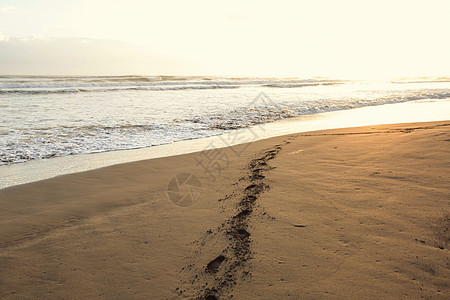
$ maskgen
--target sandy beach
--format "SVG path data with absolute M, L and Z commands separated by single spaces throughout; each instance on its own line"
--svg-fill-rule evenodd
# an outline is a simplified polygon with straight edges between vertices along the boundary
M 449 159 L 450 121 L 369 126 L 292 134 L 226 148 L 123 164 L 12 187 L 0 190 L 0 299 L 48 298 L 53 299 L 230 299 L 293 299 L 446 298 L 450 293 L 449 228 L 450 218 Z

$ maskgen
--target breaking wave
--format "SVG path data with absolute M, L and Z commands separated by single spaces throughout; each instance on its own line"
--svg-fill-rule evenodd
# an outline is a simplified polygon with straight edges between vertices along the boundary
M 0 154 L 0 165 L 5 165 L 60 156 L 139 148 L 165 144 L 177 141 L 218 135 L 228 131 L 303 115 L 371 106 L 420 100 L 438 101 L 450 98 L 450 81 L 395 83 L 376 84 L 319 78 L 311 79 L 287 78 L 236 78 L 159 76 L 63 77 L 26 77 L 0 76 Z M 264 92 L 265 97 L 259 98 L 260 92 Z

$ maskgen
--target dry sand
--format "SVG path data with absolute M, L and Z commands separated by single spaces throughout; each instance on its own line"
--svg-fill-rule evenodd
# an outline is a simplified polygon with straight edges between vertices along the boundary
M 225 299 L 275 299 L 422 298 L 447 298 L 450 292 L 449 237 L 450 208 L 449 177 L 450 122 L 383 125 L 313 132 L 273 138 L 231 148 L 118 165 L 0 190 L 0 298 L 115 299 L 178 299 L 202 297 Z M 182 186 L 181 194 L 192 192 L 184 201 L 196 200 L 191 207 L 179 207 L 168 199 L 177 195 L 169 182 L 176 174 L 191 173 L 193 188 Z M 208 160 L 213 163 L 208 174 L 198 161 L 206 164 Z M 199 190 L 193 177 L 201 182 L 201 195 L 197 198 Z

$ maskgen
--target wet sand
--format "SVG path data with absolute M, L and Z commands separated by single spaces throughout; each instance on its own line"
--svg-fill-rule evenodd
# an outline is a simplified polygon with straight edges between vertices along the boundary
M 371 126 L 292 134 L 228 148 L 130 163 L 50 179 L 0 190 L 0 298 L 96 298 L 177 299 L 207 297 L 243 299 L 354 298 L 444 298 L 450 293 L 449 226 L 450 218 L 449 163 L 450 122 L 438 122 Z M 176 190 L 176 180 L 188 182 Z

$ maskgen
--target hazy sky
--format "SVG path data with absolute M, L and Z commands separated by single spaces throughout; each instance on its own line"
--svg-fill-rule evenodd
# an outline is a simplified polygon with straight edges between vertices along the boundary
M 245 76 L 326 76 L 351 78 L 364 77 L 373 78 L 399 76 L 450 76 L 450 43 L 448 36 L 450 29 L 450 1 L 416 0 L 362 1 L 317 0 L 299 1 L 220 1 L 78 0 L 0 0 L 0 74 L 186 74 Z

